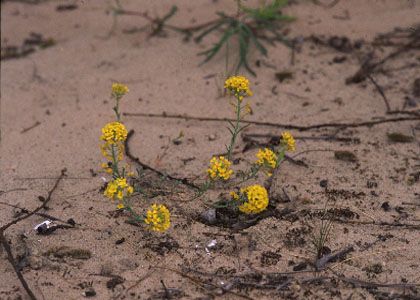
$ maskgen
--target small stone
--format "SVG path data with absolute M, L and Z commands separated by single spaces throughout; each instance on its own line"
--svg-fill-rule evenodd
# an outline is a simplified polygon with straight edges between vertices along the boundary
M 326 179 L 322 179 L 324 180 L 321 180 L 319 184 L 322 188 L 326 188 L 328 185 L 328 180 Z
M 390 205 L 388 201 L 384 202 L 383 202 L 381 206 L 381 208 L 385 211 L 390 211 L 391 209 Z
M 96 296 L 96 291 L 91 287 L 89 288 L 88 288 L 83 292 L 83 296 L 88 297 L 92 297 Z
M 216 209 L 212 208 L 212 209 L 207 210 L 201 214 L 201 218 L 202 220 L 205 224 L 214 225 L 216 222 L 217 221 L 216 216 Z
M 214 141 L 216 139 L 216 135 L 212 134 L 211 133 L 208 137 L 209 142 L 210 141 Z

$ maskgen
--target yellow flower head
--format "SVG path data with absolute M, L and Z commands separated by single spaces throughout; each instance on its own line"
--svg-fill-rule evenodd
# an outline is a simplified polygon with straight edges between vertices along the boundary
M 102 133 L 101 140 L 105 141 L 106 143 L 111 145 L 119 142 L 123 142 L 126 140 L 128 132 L 123 124 L 119 122 L 113 122 L 106 124 L 102 129 Z
M 163 205 L 161 205 L 153 204 L 149 210 L 148 210 L 146 215 L 145 222 L 146 224 L 150 225 L 151 230 L 161 232 L 163 232 L 170 228 L 170 213 L 168 209 Z
M 125 178 L 117 178 L 109 182 L 105 190 L 104 195 L 112 200 L 119 199 L 117 200 L 122 200 L 126 197 L 130 196 L 134 191 L 134 188 L 127 183 L 127 179 Z
M 230 195 L 233 200 L 239 200 L 240 198 L 238 194 L 236 192 L 232 191 L 231 190 Z
M 111 174 L 112 174 L 113 170 L 112 169 L 112 165 L 111 165 L 108 163 L 102 163 L 101 166 L 104 170 L 106 173 Z
M 290 133 L 291 132 L 283 132 L 281 136 L 282 139 L 282 143 L 286 146 L 288 151 L 292 151 L 292 152 L 296 150 L 295 141 L 293 137 Z
M 264 150 L 260 149 L 256 155 L 257 159 L 258 159 L 256 163 L 259 165 L 273 169 L 276 168 L 277 164 L 277 156 L 271 149 L 265 148 Z
M 207 171 L 209 176 L 212 180 L 217 179 L 219 179 L 228 180 L 233 173 L 234 172 L 230 169 L 231 163 L 231 162 L 221 155 L 219 158 L 213 157 L 210 161 L 210 167 Z
M 123 84 L 119 83 L 113 83 L 112 86 L 112 95 L 118 98 L 122 97 L 124 95 L 129 92 L 129 90 L 127 86 Z
M 259 185 L 252 185 L 245 188 L 241 189 L 241 193 L 242 197 L 237 197 L 236 199 L 244 199 L 244 202 L 238 207 L 241 212 L 248 214 L 254 214 L 259 213 L 263 211 L 267 208 L 269 202 L 267 190 L 263 186 Z M 235 195 L 233 197 L 235 200 Z
M 227 90 L 241 101 L 242 101 L 245 96 L 252 96 L 252 93 L 249 87 L 249 81 L 246 77 L 242 76 L 231 76 L 225 81 L 225 85 L 224 86 Z

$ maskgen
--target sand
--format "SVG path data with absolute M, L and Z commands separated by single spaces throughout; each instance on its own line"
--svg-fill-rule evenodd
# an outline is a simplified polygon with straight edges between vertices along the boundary
M 375 38 L 398 27 L 410 33 L 419 25 L 420 5 L 417 1 L 384 1 L 341 0 L 328 7 L 326 1 L 293 1 L 284 11 L 298 19 L 285 27 L 289 38 L 298 40 L 292 65 L 292 50 L 283 45 L 267 46 L 269 57 L 262 57 L 254 48 L 250 55 L 250 63 L 258 77 L 241 70 L 250 80 L 254 96 L 249 99 L 254 111 L 246 120 L 292 125 L 291 132 L 297 139 L 297 152 L 288 154 L 295 159 L 284 161 L 271 179 L 270 200 L 277 212 L 242 230 L 205 225 L 198 216 L 225 191 L 217 190 L 191 202 L 194 192 L 187 186 L 163 179 L 150 170 L 139 183 L 156 194 L 152 197 L 134 196 L 135 209 L 142 212 L 152 203 L 163 203 L 172 210 L 172 228 L 165 234 L 151 233 L 144 228 L 127 224 L 128 216 L 117 212 L 114 205 L 99 192 L 103 185 L 99 144 L 100 128 L 114 119 L 110 97 L 110 85 L 116 81 L 128 84 L 130 91 L 122 100 L 122 111 L 129 113 L 186 115 L 196 117 L 233 118 L 228 98 L 221 95 L 225 62 L 223 54 L 203 65 L 197 53 L 210 47 L 215 39 L 210 37 L 199 44 L 184 41 L 180 33 L 168 30 L 160 37 L 149 37 L 150 29 L 136 30 L 148 24 L 147 20 L 134 16 L 112 16 L 114 1 L 80 1 L 3 1 L 1 5 L 1 47 L 20 45 L 33 32 L 54 40 L 55 44 L 22 57 L 1 61 L 1 99 L 0 226 L 13 221 L 19 211 L 11 205 L 31 210 L 42 204 L 38 196 L 46 198 L 64 167 L 67 171 L 43 212 L 65 221 L 71 218 L 77 223 L 74 228 L 57 230 L 50 235 L 38 235 L 32 228 L 47 218 L 35 215 L 8 228 L 5 236 L 29 286 L 38 299 L 84 299 L 83 293 L 93 289 L 97 299 L 352 299 L 419 298 L 418 289 L 403 284 L 420 284 L 419 204 L 420 96 L 413 91 L 420 61 L 419 52 L 409 49 L 384 63 L 371 77 L 380 89 L 369 79 L 353 84 L 346 84 L 346 79 L 354 75 L 369 54 L 372 61 L 379 61 L 400 47 L 374 45 Z M 140 117 L 123 116 L 124 124 L 135 132 L 129 140 L 129 151 L 142 162 L 161 172 L 199 184 L 205 179 L 205 171 L 213 154 L 222 153 L 229 140 L 225 122 Z M 169 23 L 178 26 L 190 26 L 214 19 L 217 11 L 235 13 L 235 2 L 226 0 L 166 1 L 127 0 L 122 3 L 126 10 L 148 12 L 152 17 L 165 15 L 174 3 L 179 10 Z M 332 252 L 354 247 L 346 258 L 328 264 L 328 269 L 315 273 L 311 235 L 318 232 L 325 205 L 334 211 L 335 219 L 327 245 Z M 6 256 L 6 252 L 0 248 L 0 299 L 29 299 Z M 260 134 L 278 136 L 287 128 L 254 125 L 246 129 L 244 135 Z M 239 169 L 254 159 L 256 148 L 241 153 L 247 142 L 240 138 L 237 149 L 240 161 L 234 168 Z M 306 128 L 318 124 L 341 123 L 352 124 L 397 118 L 408 119 L 364 126 Z M 333 36 L 346 37 L 352 49 L 336 49 L 327 42 Z M 411 137 L 408 143 L 394 142 L 388 136 L 392 132 Z M 355 155 L 353 161 L 336 159 L 337 151 L 348 151 Z M 275 73 L 292 72 L 292 78 L 279 83 Z M 76 4 L 76 9 L 57 11 L 57 5 Z M 216 247 L 205 250 L 211 240 L 216 240 Z M 86 250 L 72 255 L 64 249 Z M 385 285 L 374 289 L 365 282 Z M 383 91 L 389 104 L 389 110 L 379 91 Z M 181 144 L 172 143 L 182 133 Z M 267 179 L 261 175 L 255 182 L 262 183 Z M 253 138 L 264 144 L 270 139 Z M 139 165 L 127 159 L 134 169 Z

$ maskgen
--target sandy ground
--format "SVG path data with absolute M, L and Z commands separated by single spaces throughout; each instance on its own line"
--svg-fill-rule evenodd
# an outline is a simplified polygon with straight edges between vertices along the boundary
M 286 160 L 272 177 L 270 199 L 277 212 L 249 228 L 238 230 L 205 225 L 197 217 L 221 191 L 216 191 L 196 201 L 187 202 L 194 193 L 187 187 L 161 178 L 149 171 L 140 183 L 158 193 L 152 199 L 136 196 L 135 207 L 140 211 L 153 202 L 165 203 L 173 212 L 173 226 L 165 235 L 151 234 L 144 229 L 126 223 L 127 216 L 116 213 L 115 208 L 99 191 L 102 185 L 98 142 L 101 126 L 114 119 L 109 98 L 111 82 L 126 82 L 131 92 L 122 100 L 123 112 L 160 114 L 165 113 L 214 118 L 232 117 L 229 101 L 220 95 L 224 61 L 221 55 L 203 66 L 197 54 L 213 42 L 211 37 L 200 44 L 184 42 L 180 34 L 168 30 L 165 37 L 148 38 L 148 31 L 134 30 L 148 24 L 144 19 L 133 16 L 119 16 L 115 23 L 110 11 L 113 1 L 80 1 L 41 1 L 35 4 L 7 0 L 1 4 L 1 46 L 21 45 L 32 31 L 54 40 L 56 44 L 23 57 L 1 61 L 1 97 L 0 226 L 14 220 L 19 210 L 7 204 L 32 210 L 41 204 L 39 196 L 47 197 L 63 167 L 67 174 L 52 195 L 46 213 L 63 220 L 73 219 L 77 225 L 71 229 L 60 229 L 47 236 L 37 235 L 31 228 L 46 218 L 33 216 L 7 229 L 5 235 L 29 285 L 38 299 L 84 299 L 82 293 L 94 288 L 97 299 L 305 299 L 419 299 L 418 289 L 403 284 L 420 284 L 419 189 L 420 95 L 416 94 L 414 81 L 419 78 L 420 52 L 408 49 L 385 63 L 373 76 L 389 102 L 390 111 L 375 86 L 369 79 L 357 84 L 345 84 L 346 78 L 354 75 L 370 51 L 372 61 L 379 61 L 400 46 L 372 46 L 378 34 L 391 32 L 397 27 L 414 31 L 420 16 L 420 4 L 417 0 L 391 1 L 340 0 L 331 7 L 324 6 L 327 1 L 293 1 L 284 11 L 298 19 L 287 27 L 289 37 L 298 39 L 293 65 L 290 49 L 280 44 L 275 47 L 268 46 L 270 56 L 263 58 L 254 50 L 249 59 L 258 76 L 250 77 L 255 95 L 249 99 L 254 111 L 248 120 L 303 126 L 328 123 L 357 123 L 399 118 L 408 119 L 369 126 L 330 127 L 290 129 L 297 139 L 297 152 L 293 154 L 294 160 Z M 142 162 L 170 175 L 200 183 L 211 155 L 222 151 L 229 138 L 224 123 L 174 119 L 124 116 L 126 126 L 135 131 L 129 142 L 131 153 Z M 213 20 L 216 11 L 235 12 L 235 2 L 228 0 L 164 1 L 122 0 L 124 9 L 149 12 L 150 16 L 163 15 L 174 3 L 180 9 L 169 23 L 184 26 Z M 317 232 L 323 207 L 335 201 L 335 221 L 327 246 L 334 252 L 353 246 L 346 259 L 329 264 L 329 270 L 314 273 L 311 233 Z M 2 247 L 0 253 L 0 299 L 28 299 Z M 347 37 L 352 46 L 361 39 L 362 48 L 338 49 L 318 42 L 334 36 Z M 279 135 L 285 128 L 253 125 L 247 129 L 246 134 Z M 257 149 L 237 154 L 241 159 L 237 169 L 253 158 Z M 388 133 L 399 133 L 411 137 L 406 144 L 388 139 Z M 293 72 L 293 78 L 279 83 L 274 74 L 286 71 Z M 350 161 L 336 159 L 337 151 L 348 151 L 356 156 Z M 57 4 L 78 4 L 75 10 L 56 11 Z M 57 255 L 58 247 L 67 247 L 78 255 Z M 213 239 L 218 244 L 207 253 L 205 247 Z M 178 146 L 172 142 L 181 132 L 185 135 Z M 343 277 L 384 286 L 336 279 Z M 241 140 L 237 149 L 240 153 L 247 141 Z M 258 142 L 265 143 L 270 139 L 262 137 Z M 333 139 L 318 138 L 333 135 Z

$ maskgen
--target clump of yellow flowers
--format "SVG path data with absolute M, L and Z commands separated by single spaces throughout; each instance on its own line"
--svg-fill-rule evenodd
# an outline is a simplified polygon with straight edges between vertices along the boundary
M 245 96 L 252 96 L 252 92 L 250 89 L 249 85 L 249 81 L 246 77 L 242 76 L 230 76 L 225 82 L 224 88 L 228 90 L 227 91 L 232 94 L 240 101 L 242 101 Z
M 162 232 L 166 231 L 170 226 L 170 213 L 168 209 L 163 205 L 152 204 L 151 210 L 150 208 L 146 214 L 145 223 L 151 226 L 152 230 Z
M 292 135 L 288 132 L 283 132 L 281 136 L 283 145 L 286 146 L 288 151 L 292 151 L 292 152 L 296 150 L 295 141 Z
M 128 132 L 123 124 L 119 122 L 113 122 L 106 124 L 102 129 L 102 133 L 101 140 L 102 140 L 110 144 L 115 144 L 119 142 L 123 142 L 126 140 Z
M 231 192 L 231 196 L 234 201 L 238 203 L 238 209 L 242 212 L 248 214 L 256 214 L 264 211 L 267 207 L 269 203 L 268 192 L 263 186 L 259 185 L 252 185 L 247 187 L 240 190 L 240 195 L 235 192 Z
M 136 214 L 132 208 L 129 201 L 130 196 L 134 193 L 134 187 L 128 183 L 127 177 L 135 175 L 129 171 L 128 165 L 120 167 L 119 162 L 123 160 L 124 150 L 124 144 L 128 135 L 127 129 L 121 121 L 119 105 L 121 99 L 129 90 L 126 85 L 119 83 L 113 83 L 111 95 L 115 102 L 114 111 L 116 115 L 117 121 L 111 122 L 105 125 L 102 129 L 102 134 L 99 140 L 103 143 L 100 146 L 102 154 L 108 161 L 101 165 L 107 173 L 112 174 L 112 179 L 108 182 L 104 192 L 105 196 L 114 201 L 118 201 L 117 208 L 128 211 L 135 220 L 148 225 L 151 230 L 162 232 L 167 230 L 170 226 L 170 211 L 163 205 L 153 204 L 144 216 Z
M 210 167 L 207 171 L 210 178 L 210 179 L 214 180 L 217 179 L 228 180 L 231 176 L 233 174 L 233 170 L 230 169 L 231 164 L 232 163 L 223 156 L 218 157 L 220 158 L 214 157 L 210 160 Z
M 120 201 L 120 203 L 116 207 L 120 209 L 124 208 L 124 204 L 122 203 L 123 199 L 128 197 L 134 192 L 134 188 L 127 183 L 127 179 L 125 178 L 116 178 L 108 183 L 104 193 L 104 195 L 111 199 L 115 200 L 116 199 Z

